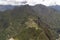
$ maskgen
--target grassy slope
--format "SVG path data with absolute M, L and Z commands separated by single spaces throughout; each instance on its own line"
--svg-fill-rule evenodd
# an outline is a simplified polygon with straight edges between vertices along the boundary
M 1 15 L 0 15 L 0 40 L 8 40 L 8 38 L 13 37 L 15 38 L 15 40 L 49 40 L 50 38 L 51 40 L 55 40 L 55 36 L 53 35 L 54 33 L 50 30 L 48 28 L 43 28 L 43 26 L 40 25 L 39 23 L 41 22 L 38 23 L 38 17 L 37 14 L 34 11 L 32 11 L 30 7 L 24 6 L 25 7 L 17 8 L 11 11 L 4 12 L 0 13 Z M 45 32 L 47 32 L 45 33 Z M 52 37 L 52 36 L 54 36 Z M 43 25 L 43 24 L 42 25 Z M 47 29 L 47 30 L 46 29 Z M 42 32 L 42 33 L 41 33 Z M 54 37 L 54 38 L 53 38 Z M 21 38 L 21 39 L 20 39 Z

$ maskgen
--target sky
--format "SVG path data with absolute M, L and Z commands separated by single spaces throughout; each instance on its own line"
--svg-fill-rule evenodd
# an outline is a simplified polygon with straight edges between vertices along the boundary
M 42 4 L 47 6 L 54 5 L 60 5 L 60 0 L 0 0 L 0 5 L 24 5 L 23 2 L 27 4 L 31 5 Z M 26 3 L 26 2 L 27 2 L 28 3 Z

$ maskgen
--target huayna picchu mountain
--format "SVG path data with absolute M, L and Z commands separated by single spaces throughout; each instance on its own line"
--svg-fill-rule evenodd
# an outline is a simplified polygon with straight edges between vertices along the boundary
M 59 15 L 60 15 L 59 12 L 56 11 L 45 6 L 40 4 L 41 5 L 29 6 L 29 5 L 23 5 L 19 7 L 16 7 L 13 10 L 7 10 L 3 12 L 0 12 L 0 40 L 10 40 L 10 38 L 13 38 L 14 40 L 56 40 L 56 38 L 57 36 L 56 36 L 57 34 L 56 34 L 56 31 L 58 31 L 57 29 L 60 28 L 59 26 L 59 24 L 56 24 L 58 19 L 59 20 Z M 56 19 L 56 20 L 55 20 Z M 59 22 L 58 22 L 59 23 Z M 58 26 L 57 26 L 58 25 Z

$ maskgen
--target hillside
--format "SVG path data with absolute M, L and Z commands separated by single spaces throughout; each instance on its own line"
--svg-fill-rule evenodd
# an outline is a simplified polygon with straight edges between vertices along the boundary
M 43 5 L 38 5 L 34 6 L 24 5 L 25 6 L 16 7 L 12 10 L 7 10 L 3 12 L 0 12 L 0 40 L 7 40 L 12 37 L 13 38 L 15 39 L 13 40 L 56 40 L 56 32 L 55 32 L 59 27 L 60 29 L 59 25 L 59 22 L 56 21 L 59 21 L 59 14 L 60 16 L 59 12 L 58 12 Z M 58 23 L 58 24 L 57 25 L 57 23 Z
M 50 26 L 51 26 L 51 28 L 57 31 L 60 29 L 60 12 L 59 12 L 54 9 L 47 7 L 43 5 L 37 4 L 39 5 L 35 5 L 35 6 L 31 8 L 37 13 L 38 13 L 38 17 L 39 15 L 42 21 Z

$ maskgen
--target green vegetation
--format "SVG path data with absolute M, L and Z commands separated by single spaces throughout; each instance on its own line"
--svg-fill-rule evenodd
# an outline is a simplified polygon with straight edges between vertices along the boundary
M 55 32 L 49 28 L 48 27 L 47 25 L 49 24 L 43 24 L 42 20 L 41 22 L 40 19 L 37 19 L 41 17 L 37 16 L 37 14 L 33 11 L 29 8 L 31 7 L 23 6 L 23 7 L 17 8 L 13 9 L 15 10 L 7 11 L 0 13 L 0 40 L 7 40 L 12 37 L 13 38 L 16 40 L 56 40 Z M 44 25 L 44 26 L 43 27 L 43 25 Z

